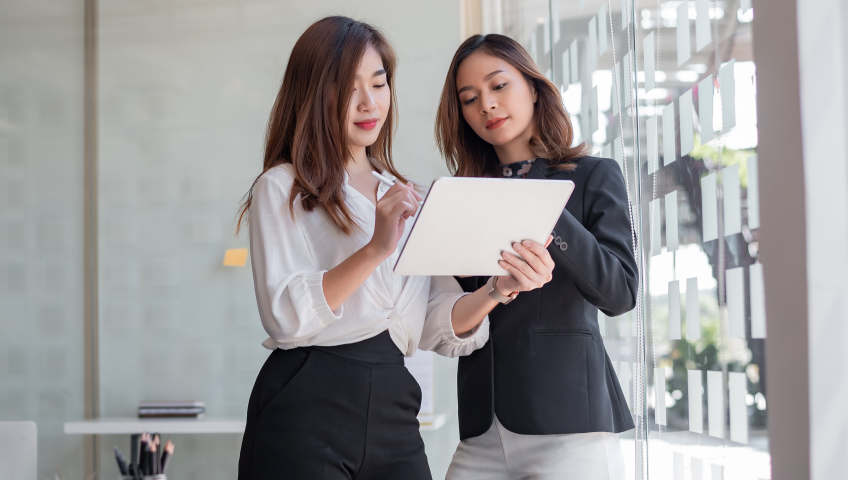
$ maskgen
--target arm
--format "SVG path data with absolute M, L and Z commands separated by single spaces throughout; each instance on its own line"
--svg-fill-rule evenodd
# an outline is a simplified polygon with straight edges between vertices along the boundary
M 554 229 L 555 233 L 567 246 L 564 251 L 556 243 L 549 248 L 557 267 L 565 270 L 586 299 L 609 316 L 618 316 L 634 308 L 636 300 L 638 281 L 638 271 L 632 248 L 632 235 L 624 179 L 617 164 L 610 160 L 603 160 L 588 174 L 583 198 L 584 224 L 579 223 L 568 210 L 564 210 Z
M 299 223 L 293 220 L 289 206 L 290 185 L 268 174 L 261 177 L 255 186 L 250 219 L 250 234 L 251 256 L 257 302 L 262 323 L 269 336 L 279 343 L 292 343 L 309 338 L 342 317 L 343 308 L 331 308 L 324 297 L 322 286 L 325 271 L 320 268 L 309 247 L 310 239 Z M 297 215 L 304 215 L 303 211 L 295 204 Z
M 419 345 L 421 350 L 431 350 L 443 356 L 452 357 L 467 355 L 483 346 L 489 338 L 489 323 L 487 313 L 498 303 L 493 300 L 488 299 L 493 304 L 490 308 L 475 312 L 481 316 L 472 328 L 460 335 L 455 332 L 453 322 L 453 313 L 456 307 L 474 294 L 466 294 L 453 277 L 439 276 L 432 276 L 430 280 L 430 290 L 426 316 Z
M 309 247 L 311 240 L 297 221 L 293 220 L 289 207 L 290 185 L 264 174 L 255 187 L 250 226 L 252 261 L 257 301 L 263 325 L 270 336 L 279 343 L 293 343 L 311 337 L 342 317 L 343 303 L 393 250 L 403 229 L 406 216 L 413 214 L 417 204 L 407 205 L 407 187 L 398 185 L 394 192 L 387 192 L 379 204 L 374 236 L 369 244 L 329 271 L 321 270 Z M 305 214 L 295 204 L 296 216 Z
M 488 313 L 500 303 L 489 296 L 485 287 L 481 287 L 470 293 L 465 293 L 454 277 L 431 277 L 430 295 L 420 348 L 426 350 L 432 350 L 442 355 L 451 357 L 466 355 L 483 346 L 488 338 Z M 502 253 L 503 259 L 499 263 L 510 275 L 496 277 L 495 287 L 502 295 L 507 296 L 513 292 L 523 292 L 539 288 L 550 280 L 554 264 L 545 246 L 531 241 L 525 241 L 523 246 L 517 243 L 512 247 L 527 261 L 507 252 Z
M 376 210 L 375 229 L 371 242 L 324 275 L 323 280 L 323 291 L 329 305 L 334 309 L 339 308 L 343 303 L 373 272 L 379 265 L 395 251 L 398 242 L 404 231 L 406 219 L 415 215 L 418 208 L 418 201 L 422 198 L 410 187 L 396 182 L 379 201 Z
M 555 265 L 549 253 L 545 248 L 551 243 L 553 237 L 549 237 L 544 246 L 532 241 L 527 241 L 513 244 L 514 251 L 521 254 L 521 258 L 509 252 L 503 252 L 499 265 L 507 271 L 508 275 L 496 277 L 494 286 L 502 296 L 508 296 L 514 292 L 521 292 L 533 290 L 541 287 L 552 279 L 552 271 Z M 457 335 L 464 335 L 477 326 L 482 320 L 499 302 L 492 299 L 485 291 L 485 287 L 481 287 L 469 295 L 459 300 L 453 308 L 453 328 Z

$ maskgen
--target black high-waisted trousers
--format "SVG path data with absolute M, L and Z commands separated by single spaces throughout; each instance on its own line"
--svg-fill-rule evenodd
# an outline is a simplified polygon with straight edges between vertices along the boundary
M 249 400 L 246 426 L 239 461 L 239 480 L 303 479 L 356 480 L 432 480 L 417 419 L 421 398 L 421 389 L 403 364 L 403 356 L 386 331 L 373 338 L 352 344 L 329 347 L 305 347 L 288 350 L 274 349 L 260 371 Z

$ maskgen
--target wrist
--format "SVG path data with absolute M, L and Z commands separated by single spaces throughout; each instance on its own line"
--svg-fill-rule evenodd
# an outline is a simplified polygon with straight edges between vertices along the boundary
M 384 249 L 377 245 L 375 245 L 372 241 L 365 245 L 360 251 L 370 260 L 377 264 L 381 263 L 390 256 L 391 252 L 385 252 Z
M 506 290 L 502 287 L 501 286 L 499 281 L 498 281 L 500 277 L 496 276 L 493 282 L 494 287 L 497 292 L 504 296 L 510 296 L 514 293 L 516 293 L 512 290 L 508 289 Z
M 519 292 L 511 292 L 507 295 L 503 294 L 498 290 L 496 286 L 496 282 L 499 277 L 493 276 L 489 278 L 489 279 L 485 287 L 486 293 L 494 300 L 502 304 L 507 304 L 513 301 L 517 296 Z

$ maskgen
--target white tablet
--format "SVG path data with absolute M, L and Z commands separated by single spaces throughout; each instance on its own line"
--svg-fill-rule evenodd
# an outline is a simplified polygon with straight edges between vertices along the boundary
M 447 177 L 434 180 L 393 270 L 397 275 L 452 275 L 456 276 L 477 275 L 504 275 L 508 273 L 497 264 L 503 251 L 514 253 L 512 243 L 529 239 L 543 244 L 552 231 L 574 189 L 574 182 L 565 180 L 507 179 L 455 177 Z

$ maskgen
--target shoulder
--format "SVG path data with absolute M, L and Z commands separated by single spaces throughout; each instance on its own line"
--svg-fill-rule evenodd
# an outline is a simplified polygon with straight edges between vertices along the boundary
M 258 190 L 266 190 L 271 189 L 275 190 L 280 189 L 287 195 L 291 188 L 294 182 L 294 175 L 291 164 L 282 164 L 274 167 L 263 173 L 258 180 L 256 186 Z
M 601 175 L 616 174 L 621 175 L 619 165 L 615 160 L 607 158 L 588 156 L 583 156 L 573 160 L 571 163 L 575 165 L 575 169 L 569 171 L 565 170 L 551 170 L 548 177 L 567 179 L 582 178 L 586 178 L 600 174 Z

